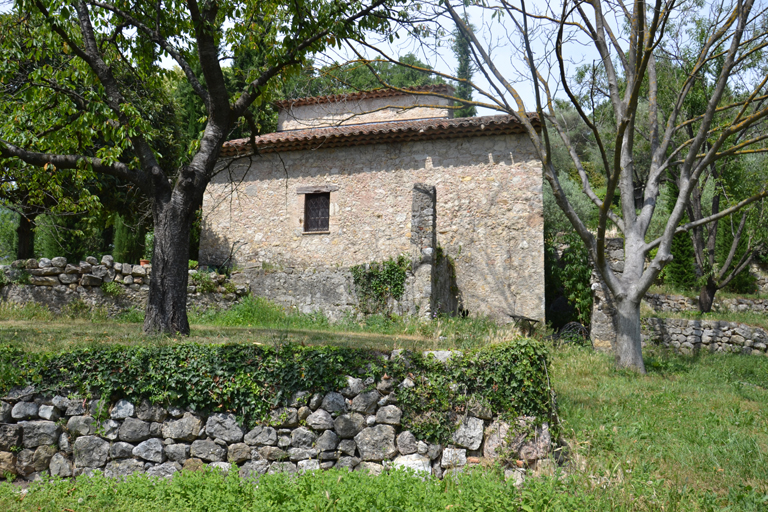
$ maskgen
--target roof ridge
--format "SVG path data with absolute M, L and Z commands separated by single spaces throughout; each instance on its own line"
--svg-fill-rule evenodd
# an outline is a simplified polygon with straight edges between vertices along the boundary
M 461 118 L 433 118 L 395 121 L 379 123 L 312 128 L 270 133 L 255 138 L 257 152 L 261 153 L 310 149 L 321 147 L 339 147 L 383 143 L 402 140 L 402 136 L 411 134 L 410 140 L 430 140 L 444 138 L 499 134 L 524 133 L 524 127 L 513 115 L 501 115 Z M 221 158 L 245 156 L 253 152 L 250 137 L 225 141 L 220 154 Z M 527 113 L 536 129 L 540 129 L 540 122 L 536 113 Z

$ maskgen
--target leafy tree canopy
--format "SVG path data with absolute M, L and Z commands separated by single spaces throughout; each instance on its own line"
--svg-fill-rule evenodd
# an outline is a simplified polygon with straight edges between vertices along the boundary
M 111 176 L 138 189 L 150 200 L 154 227 L 153 273 L 145 318 L 144 331 L 189 332 L 186 310 L 187 267 L 191 227 L 207 185 L 216 172 L 216 164 L 222 146 L 244 118 L 251 134 L 259 131 L 257 115 L 260 108 L 276 98 L 276 78 L 299 72 L 313 54 L 329 46 L 340 46 L 345 38 L 361 37 L 370 31 L 388 32 L 391 20 L 407 17 L 407 9 L 395 10 L 398 0 L 298 0 L 288 3 L 273 1 L 223 1 L 173 0 L 161 3 L 138 0 L 78 0 L 70 3 L 59 0 L 16 0 L 13 12 L 24 37 L 3 37 L 0 41 L 0 118 L 0 165 L 21 161 L 42 171 L 92 173 Z M 194 93 L 205 106 L 205 126 L 199 139 L 186 151 L 182 141 L 174 139 L 178 128 L 172 98 L 166 85 L 173 72 L 162 66 L 162 57 L 174 59 Z M 231 90 L 222 63 L 254 51 L 253 65 L 237 90 Z

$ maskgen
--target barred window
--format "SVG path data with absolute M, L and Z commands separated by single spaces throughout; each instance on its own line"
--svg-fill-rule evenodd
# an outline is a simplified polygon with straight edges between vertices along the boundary
M 305 199 L 304 232 L 322 232 L 329 231 L 329 221 L 330 195 L 329 191 L 324 193 L 311 193 L 305 194 Z

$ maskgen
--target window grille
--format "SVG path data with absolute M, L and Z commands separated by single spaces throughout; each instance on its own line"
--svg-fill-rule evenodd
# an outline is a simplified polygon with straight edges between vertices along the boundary
M 305 213 L 304 232 L 320 232 L 329 231 L 329 221 L 330 193 L 314 193 L 312 194 L 305 194 Z

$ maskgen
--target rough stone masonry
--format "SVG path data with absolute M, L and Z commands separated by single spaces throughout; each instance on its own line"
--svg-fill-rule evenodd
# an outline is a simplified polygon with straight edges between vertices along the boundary
M 544 320 L 544 261 L 542 183 L 541 166 L 526 135 L 509 115 L 478 118 L 402 120 L 378 118 L 376 123 L 284 131 L 259 137 L 253 150 L 248 139 L 229 142 L 223 150 L 220 171 L 208 186 L 204 199 L 200 262 L 211 265 L 229 264 L 241 269 L 240 282 L 281 305 L 337 317 L 355 308 L 356 301 L 348 268 L 409 254 L 415 267 L 401 312 L 422 315 L 460 310 L 490 316 L 501 322 L 511 322 L 513 315 Z M 310 194 L 328 194 L 328 230 L 306 231 L 306 206 Z M 441 274 L 431 267 L 439 247 L 449 263 Z M 434 225 L 434 238 L 413 235 L 415 226 Z M 434 188 L 434 210 L 420 207 Z M 437 283 L 454 278 L 449 286 Z
M 55 313 L 60 313 L 73 304 L 79 303 L 92 310 L 102 309 L 111 317 L 132 309 L 143 310 L 146 306 L 152 269 L 151 264 L 143 265 L 115 262 L 111 255 L 104 255 L 100 261 L 91 255 L 81 262 L 69 262 L 63 257 L 18 260 L 9 265 L 0 265 L 0 301 L 19 304 L 35 303 L 43 305 Z M 210 308 L 223 309 L 232 305 L 248 292 L 245 286 L 228 285 L 226 276 L 210 271 L 208 277 L 212 291 L 202 292 L 191 282 L 187 289 L 187 307 L 201 312 Z M 105 293 L 101 286 L 112 282 L 113 293 Z M 199 270 L 189 270 L 191 277 Z M 26 278 L 29 284 L 20 284 Z
M 222 412 L 205 415 L 191 410 L 142 402 L 134 403 L 121 399 L 114 403 L 41 394 L 32 387 L 14 390 L 0 400 L 0 478 L 9 473 L 32 481 L 45 473 L 64 478 L 101 471 L 107 476 L 118 477 L 136 473 L 169 478 L 179 471 L 213 467 L 225 472 L 238 471 L 244 478 L 279 472 L 293 473 L 334 468 L 367 471 L 376 475 L 389 468 L 409 468 L 418 473 L 440 477 L 449 472 L 499 459 L 523 461 L 530 469 L 549 457 L 552 442 L 547 423 L 535 427 L 535 418 L 521 417 L 509 423 L 480 405 L 469 407 L 447 445 L 434 444 L 419 439 L 401 426 L 402 411 L 398 403 L 398 389 L 419 386 L 419 376 L 398 382 L 384 377 L 379 382 L 348 376 L 344 388 L 324 394 L 296 393 L 285 407 L 272 409 L 264 423 L 245 430 L 232 413 Z M 442 362 L 451 357 L 451 352 L 425 352 Z M 511 468 L 511 476 L 519 477 L 526 469 Z

